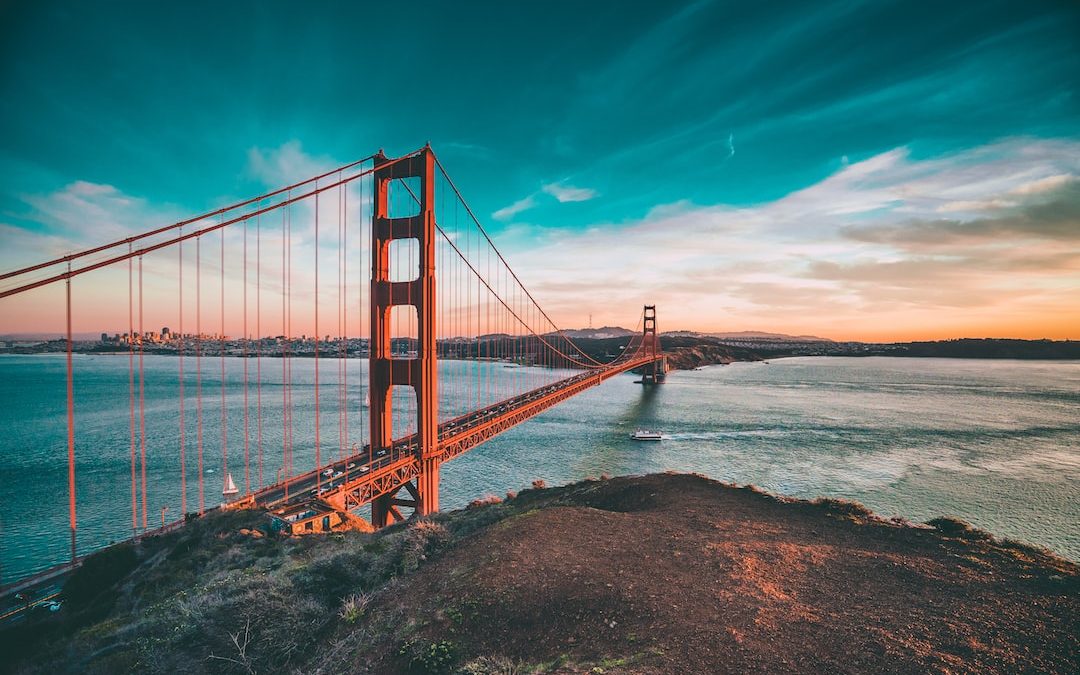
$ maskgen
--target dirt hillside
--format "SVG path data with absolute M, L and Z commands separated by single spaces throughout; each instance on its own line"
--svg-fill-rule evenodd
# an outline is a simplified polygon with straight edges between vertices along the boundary
M 87 561 L 66 586 L 63 609 L 0 633 L 0 670 L 39 673 L 510 673 L 941 672 L 955 673 L 1080 672 L 1080 572 L 1076 565 L 1029 546 L 1000 541 L 954 520 L 938 519 L 932 527 L 878 519 L 855 503 L 787 500 L 691 475 L 667 474 L 587 481 L 563 487 L 530 489 L 508 498 L 367 534 L 354 532 L 293 538 L 272 534 L 265 515 L 254 511 L 210 514 L 171 534 L 104 550 Z
M 464 538 L 442 556 L 381 597 L 369 613 L 369 625 L 408 625 L 413 645 L 449 643 L 459 660 L 488 656 L 496 663 L 547 667 L 551 672 L 662 673 L 747 672 L 1080 672 L 1077 619 L 1080 599 L 1076 566 L 1026 547 L 1004 544 L 951 520 L 938 522 L 948 532 L 877 520 L 856 504 L 831 501 L 815 503 L 780 500 L 750 489 L 734 489 L 694 475 L 654 475 L 580 484 L 555 495 L 535 490 L 518 497 L 515 515 Z M 370 642 L 347 639 L 314 666 L 323 673 L 344 666 L 386 673 L 403 666 L 401 649 L 372 650 Z

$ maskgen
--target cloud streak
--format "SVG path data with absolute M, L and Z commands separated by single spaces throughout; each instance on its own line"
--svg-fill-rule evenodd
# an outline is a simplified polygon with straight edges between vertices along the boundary
M 597 196 L 597 192 L 593 189 L 576 187 L 565 185 L 558 183 L 550 183 L 542 187 L 543 192 L 554 197 L 559 203 L 576 202 L 581 202 L 591 200 Z
M 497 220 L 503 221 L 511 219 L 518 214 L 532 208 L 536 205 L 536 200 L 534 195 L 530 195 L 494 212 L 491 216 Z
M 30 209 L 26 219 L 35 224 L 34 230 L 0 221 L 0 269 L 8 270 L 123 238 L 192 217 L 173 206 L 155 206 L 112 185 L 75 181 L 53 192 L 24 196 L 22 202 Z M 206 235 L 182 244 L 186 286 L 185 311 L 191 332 L 195 311 L 193 281 L 198 270 L 202 270 L 204 331 L 219 331 L 217 295 L 221 278 L 221 246 L 224 241 L 227 262 L 224 276 L 227 312 L 225 331 L 233 336 L 243 333 L 237 311 L 243 304 L 245 227 L 241 222 Z M 77 331 L 126 331 L 128 323 L 128 264 L 122 263 L 75 278 L 72 289 L 80 307 L 88 309 L 73 316 Z M 308 199 L 289 207 L 291 275 L 294 323 L 297 334 L 313 333 L 314 240 L 315 218 L 314 199 Z M 250 150 L 247 174 L 269 189 L 317 175 L 342 164 L 331 159 L 307 154 L 296 141 L 275 148 Z M 180 248 L 173 246 L 143 256 L 146 324 L 156 329 L 165 324 L 176 328 Z M 246 272 L 253 289 L 257 249 L 261 252 L 261 284 L 266 296 L 281 297 L 282 216 L 276 212 L 248 222 L 246 256 L 251 264 Z M 0 333 L 55 331 L 62 284 L 53 285 L 6 299 L 0 317 Z M 321 268 L 336 264 L 339 212 L 354 228 L 368 213 L 366 206 L 370 199 L 362 195 L 357 180 L 346 188 L 347 196 L 334 188 L 321 194 L 319 251 Z M 320 281 L 323 317 L 335 317 L 336 276 L 325 273 Z M 367 260 L 369 242 L 353 235 L 345 244 L 348 261 Z M 352 297 L 360 297 L 361 284 L 356 263 L 349 263 L 344 283 Z M 265 332 L 280 331 L 280 317 L 273 314 L 278 305 L 264 303 Z M 173 230 L 139 242 L 136 247 L 157 243 L 179 234 Z M 215 224 L 217 219 L 207 219 L 186 227 L 184 233 Z M 333 319 L 320 321 L 321 333 L 337 330 Z M 236 199 L 219 196 L 208 201 L 217 205 L 232 203 Z M 198 248 L 202 251 L 199 267 L 194 267 Z M 122 247 L 108 252 L 109 257 L 126 249 Z M 107 257 L 103 253 L 86 261 Z
M 542 205 L 541 195 L 552 197 L 560 204 L 582 202 L 590 200 L 598 196 L 597 191 L 589 188 L 583 188 L 566 185 L 560 182 L 544 184 L 540 190 L 514 202 L 492 213 L 492 218 L 501 221 L 509 221 L 519 214 Z
M 940 157 L 916 159 L 901 147 L 844 166 L 818 182 L 773 201 L 740 207 L 679 201 L 655 207 L 638 220 L 596 224 L 580 231 L 519 225 L 509 227 L 497 241 L 524 282 L 561 325 L 577 325 L 586 313 L 602 324 L 629 324 L 647 301 L 662 306 L 663 327 L 706 330 L 759 329 L 857 339 L 891 339 L 967 335 L 1066 336 L 1080 334 L 1080 319 L 1073 310 L 1080 284 L 1080 141 L 1018 138 Z M 0 223 L 5 245 L 0 261 L 39 260 L 178 219 L 169 209 L 158 210 L 113 186 L 77 180 L 52 193 L 24 197 L 39 231 Z M 309 156 L 295 143 L 251 152 L 249 173 L 270 186 L 322 171 L 336 163 Z M 309 264 L 314 255 L 311 204 L 303 204 L 293 211 L 294 302 L 305 303 L 311 287 Z M 542 189 L 495 213 L 508 220 L 543 203 L 565 203 Z M 162 280 L 161 306 L 176 306 L 169 289 L 176 260 L 171 254 L 148 269 Z M 328 228 L 319 248 L 334 247 L 335 200 L 328 194 L 323 215 Z M 280 225 L 265 224 L 263 250 L 281 251 Z M 360 197 L 349 196 L 349 221 L 364 217 Z M 364 241 L 349 240 L 350 259 L 365 259 Z M 126 307 L 112 307 L 111 325 L 126 325 Z M 226 246 L 238 247 L 241 231 L 229 229 Z M 942 204 L 966 203 L 965 208 L 942 212 Z M 213 252 L 217 235 L 204 242 L 204 253 Z M 307 330 L 309 321 L 298 314 L 299 333 Z M 93 290 L 80 281 L 79 294 Z M 18 311 L 36 312 L 33 302 Z M 202 263 L 213 271 L 212 255 Z
M 550 232 L 538 249 L 517 254 L 512 258 L 546 294 L 542 296 L 568 321 L 588 310 L 605 323 L 624 322 L 647 300 L 666 308 L 665 326 L 707 329 L 774 329 L 785 332 L 825 332 L 839 338 L 886 339 L 974 334 L 1010 334 L 1031 336 L 1080 334 L 1080 317 L 1068 310 L 1080 289 L 1080 143 L 1019 138 L 937 158 L 915 159 L 902 147 L 848 165 L 815 184 L 772 202 L 741 208 L 680 202 L 655 208 L 639 220 L 623 224 L 598 224 L 583 233 Z M 975 212 L 955 212 L 942 219 L 939 206 L 961 200 L 980 205 Z M 560 282 L 568 277 L 578 281 L 571 289 Z

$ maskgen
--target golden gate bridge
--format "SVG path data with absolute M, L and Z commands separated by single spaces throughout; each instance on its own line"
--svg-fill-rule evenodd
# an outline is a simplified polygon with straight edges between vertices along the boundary
M 114 485 L 116 494 L 128 493 L 133 538 L 164 530 L 217 506 L 217 484 L 207 485 L 210 464 L 219 464 L 224 508 L 267 507 L 291 533 L 327 531 L 347 527 L 378 528 L 405 517 L 402 507 L 422 516 L 439 510 L 440 466 L 494 436 L 616 375 L 634 370 L 645 384 L 662 382 L 666 365 L 659 346 L 655 306 L 645 305 L 633 337 L 608 359 L 587 352 L 559 328 L 509 265 L 432 150 L 427 146 L 394 159 L 379 153 L 279 189 L 195 217 L 0 275 L 0 297 L 6 302 L 56 302 L 66 321 L 66 414 L 68 513 L 71 565 L 78 560 L 79 495 L 76 489 L 76 452 L 94 452 L 79 442 L 78 369 L 73 366 L 72 318 L 127 304 L 128 331 L 116 344 L 127 356 L 127 414 L 114 422 L 127 425 L 129 486 Z M 144 327 L 166 322 L 179 328 L 162 341 L 175 356 L 175 423 L 147 413 L 144 355 L 163 351 L 151 344 Z M 152 529 L 147 466 L 179 483 L 179 519 Z M 297 415 L 310 413 L 294 399 L 296 359 L 312 358 L 313 437 L 296 439 Z M 227 386 L 242 390 L 242 415 L 234 415 L 227 404 Z M 242 373 L 229 378 L 225 363 L 228 356 L 243 357 Z M 350 385 L 348 359 L 361 358 L 361 382 Z M 367 416 L 349 392 L 366 382 Z M 468 360 L 478 368 L 440 370 L 440 363 Z M 213 414 L 221 437 L 203 433 Z M 226 338 L 229 326 L 241 329 L 238 341 Z M 324 432 L 329 418 L 338 428 Z M 212 372 L 219 382 L 203 382 Z

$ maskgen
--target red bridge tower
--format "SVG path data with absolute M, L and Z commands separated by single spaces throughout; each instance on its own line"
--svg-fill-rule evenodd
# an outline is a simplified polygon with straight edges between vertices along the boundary
M 438 412 L 436 342 L 436 283 L 435 268 L 436 234 L 434 208 L 435 160 L 430 147 L 425 147 L 419 154 L 405 161 L 378 168 L 389 161 L 381 151 L 375 158 L 372 247 L 370 370 L 369 374 L 371 447 L 373 453 L 391 449 L 393 432 L 392 390 L 394 385 L 410 385 L 416 396 L 417 426 L 417 458 L 421 470 L 415 481 L 403 484 L 410 498 L 399 498 L 395 492 L 378 497 L 372 502 L 372 525 L 377 528 L 386 526 L 391 518 L 403 520 L 398 506 L 412 507 L 419 516 L 439 511 Z M 418 322 L 418 345 L 415 358 L 392 358 L 390 310 L 399 305 L 414 306 Z M 419 276 L 409 281 L 391 281 L 389 248 L 392 240 L 417 239 L 419 252 Z M 388 200 L 391 182 L 409 178 L 419 178 L 419 213 L 406 217 L 391 217 Z
M 656 322 L 656 305 L 645 305 L 644 310 L 642 344 L 647 356 L 653 357 L 651 364 L 646 367 L 641 380 L 641 384 L 657 384 L 664 382 L 666 370 L 666 360 L 663 356 L 657 357 L 659 353 L 659 340 Z

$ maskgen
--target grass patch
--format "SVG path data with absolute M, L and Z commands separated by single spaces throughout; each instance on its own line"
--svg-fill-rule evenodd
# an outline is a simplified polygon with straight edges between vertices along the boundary
M 455 675 L 525 675 L 536 671 L 526 667 L 523 662 L 499 656 L 484 656 L 469 661 L 455 671 Z
M 946 536 L 968 539 L 976 539 L 983 540 L 993 538 L 990 534 L 976 528 L 964 520 L 952 517 L 938 517 L 926 522 Z
M 339 617 L 348 624 L 355 624 L 364 614 L 372 599 L 372 595 L 368 593 L 354 593 L 346 598 L 343 602 L 339 613 Z
M 458 659 L 458 650 L 452 641 L 444 640 L 429 642 L 421 640 L 408 640 L 402 644 L 398 652 L 404 663 L 407 672 L 417 675 L 437 675 L 451 672 Z
M 809 502 L 813 505 L 822 509 L 831 514 L 855 518 L 863 518 L 872 516 L 874 512 L 859 502 L 845 499 L 820 497 Z

